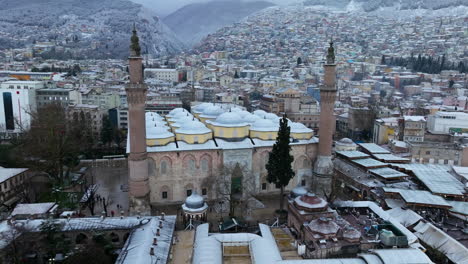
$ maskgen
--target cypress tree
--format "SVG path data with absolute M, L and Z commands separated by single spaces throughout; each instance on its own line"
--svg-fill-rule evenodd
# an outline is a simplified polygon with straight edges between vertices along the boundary
M 290 181 L 294 176 L 295 174 L 292 168 L 292 162 L 294 161 L 294 157 L 290 153 L 291 148 L 290 145 L 290 128 L 288 125 L 288 121 L 284 115 L 280 122 L 280 126 L 276 140 L 272 150 L 269 155 L 269 158 L 266 167 L 268 173 L 267 178 L 268 183 L 274 183 L 280 190 L 280 212 L 283 212 L 284 196 L 284 187 L 288 185 Z

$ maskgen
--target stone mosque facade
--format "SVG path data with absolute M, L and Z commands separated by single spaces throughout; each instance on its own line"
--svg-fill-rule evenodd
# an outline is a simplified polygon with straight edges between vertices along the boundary
M 142 62 L 137 34 L 135 28 L 131 41 L 129 63 L 130 81 L 126 89 L 129 105 L 129 137 L 127 149 L 129 153 L 129 185 L 130 211 L 134 214 L 148 214 L 151 206 L 182 204 L 186 198 L 195 192 L 201 195 L 209 202 L 221 198 L 217 188 L 217 182 L 224 168 L 238 166 L 242 168 L 244 178 L 242 184 L 248 184 L 250 194 L 271 194 L 280 192 L 278 188 L 266 180 L 267 172 L 265 166 L 278 133 L 280 116 L 260 110 L 251 113 L 236 105 L 226 104 L 202 103 L 194 105 L 190 112 L 182 108 L 173 109 L 169 114 L 162 116 L 154 112 L 145 112 L 144 103 L 147 89 L 142 76 Z M 324 194 L 330 187 L 331 178 L 333 169 L 330 165 L 332 140 L 333 110 L 335 87 L 334 54 L 331 42 L 325 68 L 325 84 L 321 92 L 331 102 L 321 102 L 320 138 L 326 139 L 319 142 L 312 130 L 300 123 L 288 121 L 291 131 L 291 153 L 294 157 L 293 168 L 295 176 L 285 189 L 290 190 L 299 185 L 311 187 L 316 190 L 318 195 Z

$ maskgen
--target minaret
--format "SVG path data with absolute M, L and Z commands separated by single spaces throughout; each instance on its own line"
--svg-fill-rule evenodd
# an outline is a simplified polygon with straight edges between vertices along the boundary
M 130 80 L 126 87 L 127 100 L 128 104 L 129 130 L 130 152 L 128 160 L 129 174 L 129 200 L 130 214 L 139 214 L 146 215 L 150 214 L 149 198 L 148 165 L 147 161 L 146 138 L 145 113 L 145 107 L 147 88 L 143 80 L 143 69 L 140 45 L 135 25 L 131 39 L 129 63 L 129 70 Z
M 320 96 L 321 100 L 320 105 L 319 140 L 318 156 L 314 166 L 312 188 L 319 196 L 329 195 L 331 191 L 331 182 L 334 171 L 334 168 L 332 160 L 332 148 L 333 132 L 335 120 L 334 113 L 334 106 L 337 92 L 336 83 L 336 75 L 335 70 L 336 66 L 335 61 L 335 56 L 333 44 L 331 40 L 324 68 L 325 72 L 323 85 L 320 88 Z

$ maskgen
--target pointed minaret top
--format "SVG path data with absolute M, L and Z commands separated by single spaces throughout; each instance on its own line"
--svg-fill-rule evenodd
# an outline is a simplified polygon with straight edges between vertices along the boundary
M 330 40 L 330 45 L 328 49 L 327 60 L 327 64 L 335 64 L 335 54 L 333 44 L 333 40 Z
M 139 39 L 137 35 L 137 32 L 135 23 L 134 22 L 133 29 L 133 33 L 131 39 L 130 52 L 130 56 L 135 57 L 136 57 L 140 56 L 141 50 L 139 43 Z

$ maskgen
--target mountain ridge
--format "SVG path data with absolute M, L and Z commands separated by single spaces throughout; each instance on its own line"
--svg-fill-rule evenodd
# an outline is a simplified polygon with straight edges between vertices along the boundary
M 185 43 L 189 45 L 195 44 L 208 34 L 216 31 L 224 26 L 237 22 L 246 17 L 254 13 L 274 5 L 272 3 L 265 1 L 253 1 L 247 2 L 236 0 L 225 0 L 223 1 L 214 1 L 203 3 L 195 3 L 187 5 L 179 9 L 163 18 L 163 22 Z

